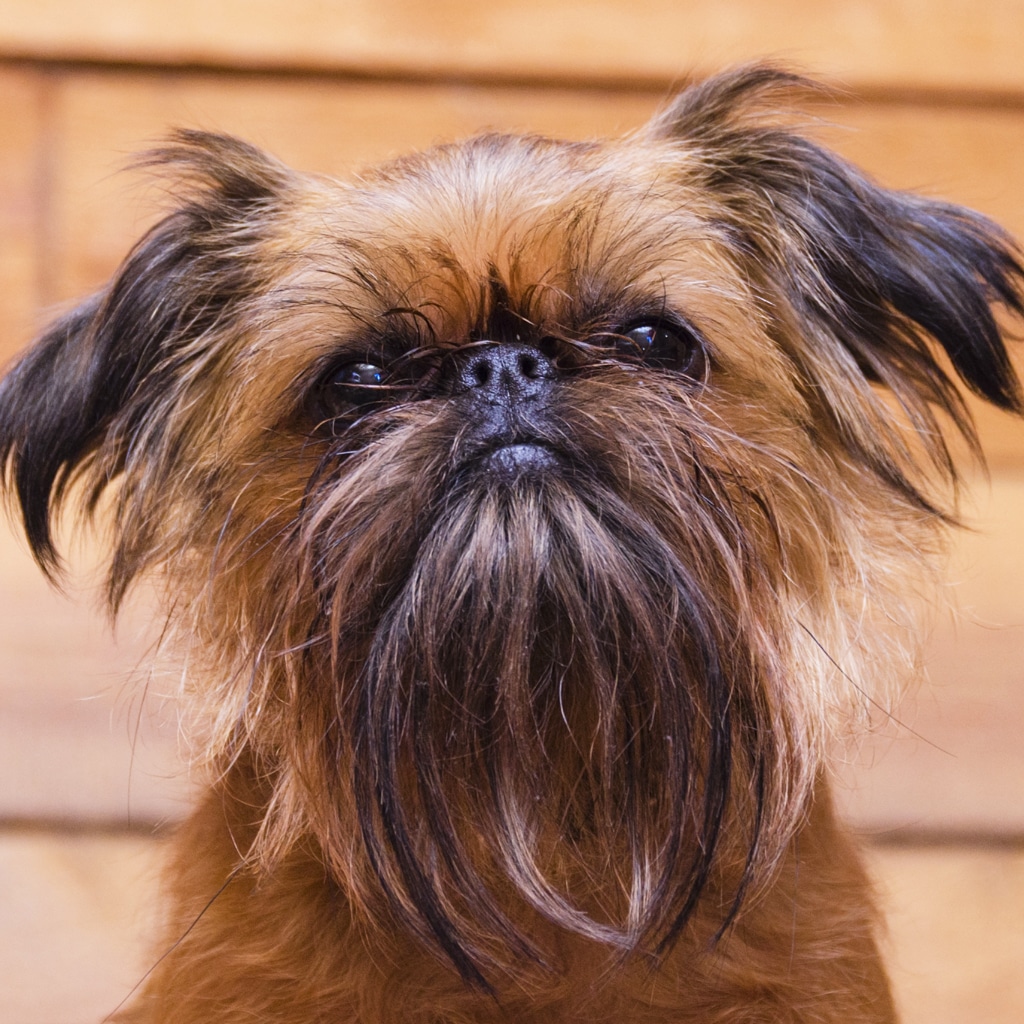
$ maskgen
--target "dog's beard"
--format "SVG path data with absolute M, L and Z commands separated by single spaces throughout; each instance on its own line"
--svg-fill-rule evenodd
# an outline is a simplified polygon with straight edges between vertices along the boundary
M 277 585 L 266 589 L 273 634 L 256 660 L 277 679 L 275 699 L 294 709 L 278 750 L 266 752 L 270 774 L 281 772 L 261 840 L 265 850 L 312 829 L 336 877 L 369 905 L 382 889 L 393 912 L 477 981 L 488 966 L 544 957 L 522 924 L 532 914 L 626 952 L 665 950 L 684 928 L 709 883 L 718 889 L 723 927 L 790 837 L 763 824 L 798 820 L 808 785 L 786 768 L 797 726 L 774 678 L 788 665 L 785 581 L 796 579 L 800 545 L 778 536 L 778 504 L 816 500 L 801 474 L 772 467 L 773 493 L 760 493 L 735 464 L 736 436 L 708 428 L 685 392 L 607 387 L 592 379 L 581 384 L 587 398 L 519 418 L 514 444 L 494 451 L 450 408 L 429 416 L 413 407 L 386 415 L 370 440 L 345 430 L 324 456 L 308 489 L 304 509 L 276 550 Z

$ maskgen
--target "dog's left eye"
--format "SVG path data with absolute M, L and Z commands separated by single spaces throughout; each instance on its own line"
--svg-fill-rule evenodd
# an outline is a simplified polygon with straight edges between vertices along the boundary
M 704 378 L 707 367 L 707 355 L 703 342 L 695 332 L 687 328 L 661 323 L 641 323 L 628 328 L 616 337 L 616 347 L 625 355 L 642 359 L 645 363 L 684 373 L 699 380 Z

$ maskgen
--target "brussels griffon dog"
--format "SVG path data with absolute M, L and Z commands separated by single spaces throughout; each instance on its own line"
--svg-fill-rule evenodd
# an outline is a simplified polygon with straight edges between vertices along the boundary
M 297 173 L 232 137 L 185 131 L 150 157 L 178 182 L 179 203 L 133 250 L 107 288 L 61 320 L 13 367 L 0 392 L 0 455 L 36 558 L 52 577 L 61 571 L 53 524 L 61 510 L 100 511 L 110 525 L 109 601 L 114 609 L 140 575 L 161 581 L 169 632 L 184 646 L 206 794 L 178 836 L 165 952 L 124 1019 L 142 1022 L 418 1022 L 878 1022 L 894 1020 L 867 879 L 829 801 L 828 743 L 879 701 L 914 650 L 910 590 L 927 576 L 955 514 L 954 438 L 977 445 L 963 391 L 1018 412 L 1023 400 L 993 309 L 1022 313 L 1022 267 L 1011 240 L 984 218 L 950 204 L 885 190 L 797 131 L 782 110 L 802 81 L 775 68 L 755 65 L 691 86 L 643 129 L 619 141 L 577 143 L 492 133 L 395 161 L 346 183 Z

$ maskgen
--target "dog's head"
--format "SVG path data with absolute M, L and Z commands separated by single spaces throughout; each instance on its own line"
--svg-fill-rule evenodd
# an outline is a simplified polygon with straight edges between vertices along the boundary
M 955 476 L 942 427 L 974 437 L 958 384 L 1003 408 L 1021 409 L 1021 395 L 990 306 L 1021 312 L 1021 267 L 1009 240 L 982 217 L 943 203 L 883 190 L 770 113 L 798 82 L 780 71 L 755 66 L 692 87 L 637 135 L 598 144 L 490 134 L 397 161 L 347 183 L 295 174 L 243 142 L 188 131 L 153 157 L 183 183 L 181 204 L 139 243 L 108 288 L 61 321 L 16 365 L 0 392 L 0 450 L 37 559 L 58 572 L 50 522 L 69 501 L 92 508 L 108 492 L 115 531 L 109 593 L 115 606 L 138 574 L 156 569 L 165 582 L 169 616 L 204 667 L 190 684 L 205 704 L 207 754 L 218 771 L 244 770 L 259 778 L 263 796 L 250 857 L 268 869 L 296 843 L 314 840 L 334 878 L 369 915 L 395 914 L 477 981 L 495 964 L 537 955 L 522 923 L 530 913 L 625 950 L 665 949 L 712 886 L 725 923 L 772 868 L 802 819 L 829 731 L 872 699 L 892 657 L 908 573 L 933 551 Z

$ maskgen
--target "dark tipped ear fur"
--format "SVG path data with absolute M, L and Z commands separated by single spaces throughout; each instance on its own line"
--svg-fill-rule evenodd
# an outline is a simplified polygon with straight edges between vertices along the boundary
M 968 415 L 933 346 L 938 345 L 968 390 L 1001 408 L 1024 413 L 1024 400 L 992 307 L 1000 304 L 1021 316 L 1024 275 L 1017 246 L 1001 229 L 980 215 L 954 205 L 881 188 L 835 155 L 781 124 L 773 102 L 796 89 L 811 90 L 812 83 L 768 65 L 752 65 L 690 87 L 649 128 L 656 137 L 678 138 L 698 147 L 708 186 L 725 200 L 727 230 L 764 270 L 768 284 L 781 283 L 803 324 L 843 344 L 869 379 L 887 384 L 903 399 L 943 407 L 970 439 L 973 435 Z
M 154 227 L 127 257 L 108 288 L 57 322 L 15 365 L 0 387 L 0 467 L 19 502 L 30 546 L 42 567 L 52 577 L 59 569 L 51 525 L 70 483 L 85 469 L 104 443 L 116 418 L 120 443 L 127 447 L 147 409 L 146 397 L 170 386 L 176 351 L 214 326 L 253 290 L 254 261 L 244 257 L 259 242 L 260 216 L 273 206 L 285 186 L 288 172 L 254 148 L 232 138 L 192 131 L 176 132 L 169 145 L 146 156 L 143 164 L 174 168 L 188 191 L 179 208 Z M 118 471 L 125 452 L 105 452 L 107 476 L 92 483 L 89 500 L 94 506 L 108 478 Z

